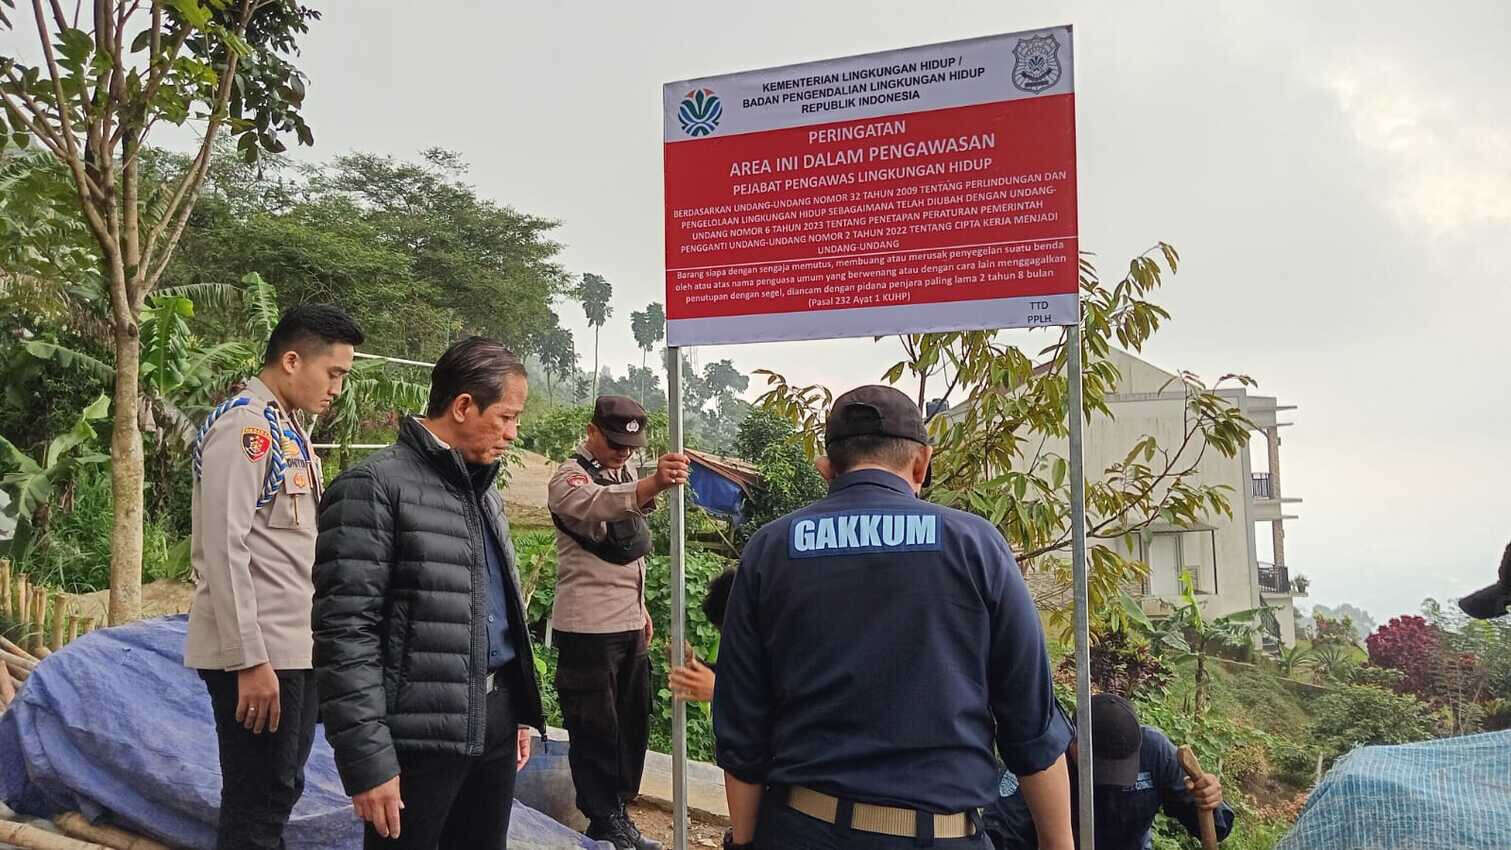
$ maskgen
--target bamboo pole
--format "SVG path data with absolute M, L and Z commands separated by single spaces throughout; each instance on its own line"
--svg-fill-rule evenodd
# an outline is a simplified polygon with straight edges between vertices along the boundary
M 53 595 L 53 607 L 52 638 L 50 648 L 55 651 L 62 649 L 65 643 L 66 614 L 68 605 L 66 595 L 59 593 Z
M 25 628 L 30 611 L 30 596 L 28 576 L 24 573 L 20 573 L 17 578 L 17 603 L 15 620 L 17 624 Z
M 66 834 L 75 838 L 92 841 L 115 850 L 170 850 L 167 846 L 151 839 L 136 835 L 115 827 L 91 824 L 83 815 L 77 812 L 66 812 L 54 818 L 54 824 Z
M 87 634 L 95 629 L 95 618 L 91 617 L 84 617 L 82 623 L 82 633 Z
M 13 702 L 16 696 L 16 687 L 8 668 L 4 663 L 0 663 L 0 709 L 7 707 Z
M 1 635 L 0 636 L 0 648 L 18 656 L 31 666 L 35 666 L 39 660 L 29 652 L 13 642 Z
M 7 820 L 0 820 L 0 841 L 28 850 L 113 850 L 106 846 L 54 833 L 29 825 Z
M 78 638 L 80 633 L 80 617 L 74 613 L 70 613 L 68 620 L 68 634 L 70 643 Z
M 12 589 L 11 562 L 7 559 L 0 559 L 0 616 L 7 620 L 13 619 L 14 608 L 12 604 Z
M 46 645 L 46 617 L 48 602 L 48 595 L 45 587 L 37 585 L 33 594 L 33 627 L 32 631 L 33 639 L 33 654 L 41 658 L 50 653 Z

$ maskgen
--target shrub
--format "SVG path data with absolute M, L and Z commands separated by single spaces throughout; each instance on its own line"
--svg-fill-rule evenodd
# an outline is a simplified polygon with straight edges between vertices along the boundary
M 1413 696 L 1367 686 L 1351 685 L 1324 696 L 1316 702 L 1312 730 L 1313 736 L 1329 757 L 1336 758 L 1357 746 L 1383 744 L 1396 744 L 1424 740 L 1435 736 L 1436 728 L 1430 709 Z
M 1371 664 L 1401 671 L 1404 675 L 1402 682 L 1396 687 L 1398 691 L 1424 696 L 1431 692 L 1442 641 L 1440 631 L 1420 616 L 1405 616 L 1393 619 L 1367 638 L 1366 643 Z

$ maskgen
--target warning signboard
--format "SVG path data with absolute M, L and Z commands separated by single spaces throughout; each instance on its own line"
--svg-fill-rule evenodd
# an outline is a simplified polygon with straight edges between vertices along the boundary
M 1071 29 L 1061 27 L 667 84 L 664 89 L 667 344 L 676 346 L 1067 324 L 1077 321 L 1077 207 Z

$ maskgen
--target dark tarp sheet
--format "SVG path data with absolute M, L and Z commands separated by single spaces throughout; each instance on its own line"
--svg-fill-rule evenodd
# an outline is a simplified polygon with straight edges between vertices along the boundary
M 0 720 L 0 798 L 21 814 L 47 818 L 72 809 L 95 821 L 101 818 L 175 846 L 212 848 L 221 784 L 213 720 L 205 686 L 196 674 L 181 664 L 188 617 L 176 616 L 93 632 L 42 661 Z M 341 786 L 329 745 L 320 729 L 306 769 L 306 788 L 285 834 L 290 850 L 326 850 L 361 847 L 361 827 Z M 510 832 L 511 848 L 594 848 L 598 845 L 516 801 Z M 526 782 L 534 760 L 519 781 Z

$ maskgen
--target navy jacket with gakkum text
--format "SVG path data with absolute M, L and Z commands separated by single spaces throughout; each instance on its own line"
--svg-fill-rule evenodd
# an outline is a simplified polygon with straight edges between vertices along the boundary
M 843 799 L 948 814 L 993 803 L 998 766 L 993 749 L 1019 776 L 1043 771 L 1065 752 L 1071 732 L 1055 705 L 1041 624 L 1011 551 L 996 529 L 980 517 L 921 501 L 900 476 L 867 468 L 838 477 L 825 500 L 766 524 L 745 546 L 723 629 L 713 709 L 718 764 L 747 783 L 808 787 Z

